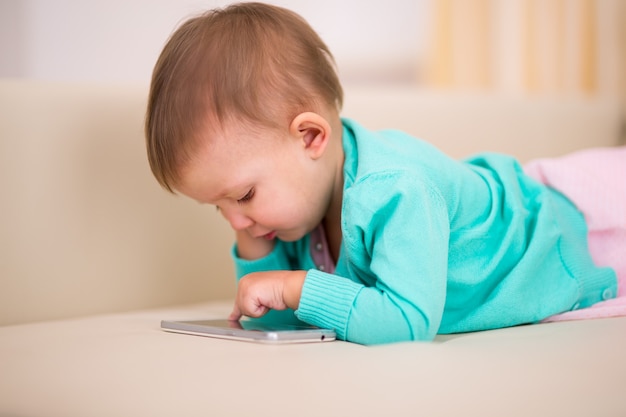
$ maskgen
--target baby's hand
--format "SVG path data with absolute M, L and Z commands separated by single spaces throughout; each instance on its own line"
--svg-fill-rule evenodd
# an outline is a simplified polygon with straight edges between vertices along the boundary
M 257 272 L 249 274 L 241 278 L 239 282 L 233 311 L 228 319 L 233 320 L 239 320 L 242 315 L 253 317 L 260 317 L 267 313 L 270 309 L 283 310 L 287 308 L 297 309 L 299 304 L 302 288 L 306 275 L 306 271 L 281 271 L 275 271 Z

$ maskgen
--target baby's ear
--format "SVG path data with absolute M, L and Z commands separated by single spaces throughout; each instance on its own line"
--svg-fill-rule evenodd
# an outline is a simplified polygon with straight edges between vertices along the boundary
M 290 125 L 290 135 L 300 141 L 304 147 L 310 154 L 312 158 L 316 159 L 322 156 L 330 138 L 331 130 L 329 123 L 323 117 L 316 113 L 310 112 L 304 112 L 296 116 L 292 121 Z

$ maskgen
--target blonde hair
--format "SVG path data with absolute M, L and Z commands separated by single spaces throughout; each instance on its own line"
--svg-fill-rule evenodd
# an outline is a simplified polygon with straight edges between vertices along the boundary
M 343 99 L 343 93 L 329 49 L 307 22 L 295 13 L 283 8 L 259 3 L 242 3 L 209 11 L 186 21 L 173 34 L 164 47 L 153 71 L 145 123 L 146 145 L 151 170 L 162 187 L 173 193 L 180 178 L 180 169 L 190 158 L 197 145 L 199 133 L 210 128 L 218 128 L 227 122 L 237 121 L 273 128 L 285 127 L 298 114 L 304 111 L 317 111 L 322 104 L 340 111 Z

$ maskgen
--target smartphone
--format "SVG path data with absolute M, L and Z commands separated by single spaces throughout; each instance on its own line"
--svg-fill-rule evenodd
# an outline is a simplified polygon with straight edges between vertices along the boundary
M 161 329 L 165 331 L 179 333 L 234 340 L 252 342 L 274 344 L 328 342 L 336 339 L 336 333 L 332 330 L 319 328 L 311 326 L 270 323 L 248 319 L 238 321 L 222 320 L 168 321 L 164 319 L 161 323 Z

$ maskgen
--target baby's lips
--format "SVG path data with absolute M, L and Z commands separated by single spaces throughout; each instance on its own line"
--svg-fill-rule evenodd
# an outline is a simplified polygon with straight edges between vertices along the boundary
M 274 231 L 272 231 L 262 236 L 264 239 L 269 240 L 273 240 L 276 236 L 276 232 Z

